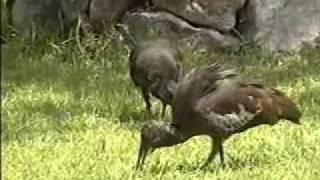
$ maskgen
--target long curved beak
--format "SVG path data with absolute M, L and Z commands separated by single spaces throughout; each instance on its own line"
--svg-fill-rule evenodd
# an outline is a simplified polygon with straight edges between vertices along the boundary
M 136 170 L 142 170 L 143 165 L 145 161 L 147 155 L 152 152 L 152 148 L 147 146 L 142 142 L 141 142 L 139 150 L 138 157 L 136 165 Z

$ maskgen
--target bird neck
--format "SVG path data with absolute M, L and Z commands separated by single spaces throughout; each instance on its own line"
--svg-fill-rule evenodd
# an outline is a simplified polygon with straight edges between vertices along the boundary
M 172 104 L 172 100 L 177 86 L 175 81 L 171 80 L 164 80 L 156 82 L 151 85 L 151 91 L 155 97 L 159 98 L 167 104 Z

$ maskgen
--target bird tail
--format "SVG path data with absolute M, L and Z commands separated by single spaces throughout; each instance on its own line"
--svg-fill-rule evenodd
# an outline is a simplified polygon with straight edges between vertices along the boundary
M 280 91 L 273 89 L 274 93 L 276 96 L 274 99 L 278 107 L 278 117 L 282 119 L 285 119 L 292 122 L 296 124 L 300 124 L 300 119 L 302 114 L 297 105 L 291 100 L 287 97 L 283 95 Z

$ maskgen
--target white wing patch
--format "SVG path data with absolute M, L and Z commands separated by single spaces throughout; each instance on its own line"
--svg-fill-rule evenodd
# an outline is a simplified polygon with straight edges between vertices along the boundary
M 259 110 L 255 113 L 252 113 L 245 110 L 244 106 L 241 104 L 239 104 L 240 112 L 238 113 L 233 112 L 233 113 L 223 115 L 215 113 L 216 112 L 210 112 L 208 116 L 209 119 L 214 125 L 226 130 L 231 130 L 229 131 L 235 130 L 240 128 L 246 124 L 250 121 L 254 119 L 255 115 L 256 115 L 262 111 L 262 109 L 257 109 Z

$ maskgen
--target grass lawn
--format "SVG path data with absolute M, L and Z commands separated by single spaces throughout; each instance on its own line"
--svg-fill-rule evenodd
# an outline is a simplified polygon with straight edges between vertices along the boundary
M 206 137 L 196 137 L 181 145 L 156 151 L 147 160 L 143 171 L 137 172 L 133 169 L 136 161 L 139 141 L 139 131 L 142 123 L 150 121 L 145 115 L 145 106 L 139 92 L 130 80 L 128 70 L 128 50 L 119 43 L 106 38 L 95 41 L 91 38 L 85 39 L 81 46 L 72 40 L 64 42 L 56 39 L 36 40 L 31 46 L 28 40 L 21 38 L 10 42 L 1 48 L 2 60 L 1 68 L 2 78 L 1 104 L 2 178 L 10 180 L 49 179 L 112 179 L 179 179 L 183 180 L 192 179 L 259 179 L 320 180 L 320 49 L 306 50 L 299 54 L 292 54 L 273 56 L 267 53 L 250 50 L 237 54 L 226 55 L 218 54 L 209 55 L 204 53 L 187 53 L 183 65 L 186 71 L 192 67 L 219 61 L 231 67 L 240 67 L 243 80 L 261 82 L 279 89 L 298 103 L 303 112 L 303 125 L 299 127 L 284 121 L 274 126 L 261 126 L 230 138 L 225 144 L 225 150 L 236 160 L 227 159 L 227 167 L 221 167 L 216 161 L 206 170 L 198 169 L 206 159 L 210 150 L 210 140 Z M 161 104 L 157 101 L 153 101 L 153 119 L 160 119 Z M 169 110 L 164 121 L 170 121 Z

